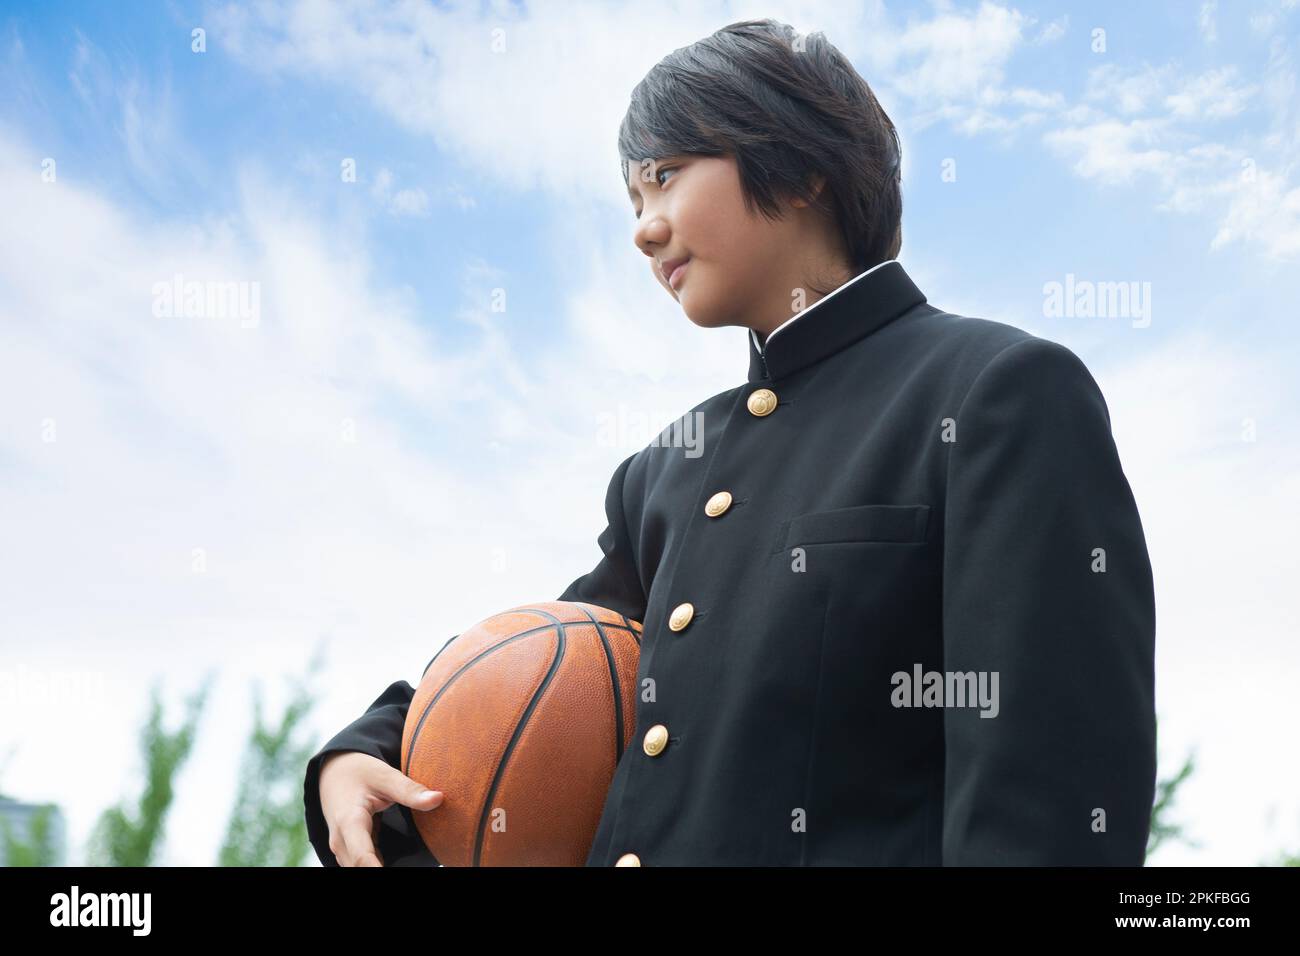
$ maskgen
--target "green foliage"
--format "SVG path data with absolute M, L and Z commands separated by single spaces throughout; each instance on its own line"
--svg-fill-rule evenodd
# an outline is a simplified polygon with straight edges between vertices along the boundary
M 276 726 L 267 725 L 260 687 L 254 684 L 254 726 L 241 763 L 240 784 L 218 861 L 222 866 L 301 866 L 310 853 L 303 810 L 301 786 L 303 768 L 318 747 L 297 740 L 305 718 L 314 705 L 313 692 L 324 658 L 318 649 L 304 677 L 291 681 L 292 698 Z M 174 781 L 194 749 L 198 725 L 214 679 L 209 675 L 198 692 L 186 700 L 183 724 L 172 733 L 164 728 L 160 685 L 153 686 L 149 715 L 139 737 L 144 766 L 144 787 L 134 806 L 124 800 L 102 813 L 89 838 L 86 863 L 99 866 L 147 866 L 155 864 L 163 843 L 168 814 L 174 801 Z M 52 816 L 57 806 L 48 804 L 34 813 L 27 842 L 20 840 L 7 820 L 0 818 L 0 843 L 10 866 L 54 866 Z
M 212 678 L 208 677 L 198 692 L 186 701 L 186 718 L 178 731 L 169 734 L 162 726 L 162 707 L 158 684 L 153 685 L 150 715 L 141 736 L 141 747 L 145 763 L 145 785 L 137 806 L 131 811 L 122 803 L 104 812 L 91 835 L 87 853 L 89 865 L 124 867 L 152 865 L 162 841 L 167 814 L 174 799 L 173 780 L 191 752 L 198 722 L 209 692 Z
M 14 833 L 7 819 L 0 817 L 0 842 L 4 845 L 3 857 L 4 865 L 10 867 L 50 867 L 56 865 L 53 837 L 52 818 L 57 806 L 53 804 L 40 805 L 32 817 L 29 842 L 22 841 Z
M 0 845 L 4 848 L 0 854 L 0 863 L 7 867 L 50 867 L 58 865 L 57 852 L 54 842 L 53 820 L 57 809 L 57 804 L 44 804 L 37 807 L 31 818 L 27 840 L 20 839 L 7 818 L 0 814 Z M 0 766 L 0 778 L 16 750 L 16 746 L 11 748 Z M 0 791 L 0 800 L 13 799 Z
M 1170 817 L 1179 789 L 1195 770 L 1195 751 L 1185 758 L 1182 765 L 1173 777 L 1158 781 L 1155 800 L 1152 808 L 1150 829 L 1144 861 L 1149 861 L 1155 850 L 1167 841 L 1181 841 L 1192 847 L 1201 847 L 1200 843 L 1186 836 L 1183 825 L 1171 822 Z
M 309 855 L 301 789 L 303 768 L 318 747 L 295 739 L 314 703 L 312 692 L 324 658 L 318 649 L 303 678 L 291 680 L 292 698 L 276 726 L 269 726 L 264 719 L 260 687 L 254 684 L 254 726 L 241 762 L 240 783 L 217 863 L 223 866 L 300 866 Z M 90 865 L 151 866 L 163 841 L 167 815 L 174 798 L 173 781 L 192 751 L 196 730 L 212 681 L 210 676 L 186 704 L 186 717 L 180 729 L 171 734 L 163 729 L 159 687 L 154 685 L 150 715 L 140 737 L 145 763 L 145 786 L 137 805 L 129 811 L 124 802 L 103 812 L 92 834 L 87 854 Z M 45 804 L 33 815 L 27 841 L 19 840 L 6 819 L 0 816 L 0 840 L 9 866 L 55 866 L 52 820 L 57 805 Z M 1195 771 L 1195 751 L 1191 752 L 1171 778 L 1158 779 L 1145 858 L 1167 842 L 1179 841 L 1193 847 L 1200 847 L 1171 816 L 1181 787 Z M 1300 867 L 1300 853 L 1283 851 L 1262 865 Z
M 1292 853 L 1284 851 L 1278 853 L 1276 857 L 1259 865 L 1265 866 L 1290 867 L 1300 867 L 1300 852 Z
M 316 745 L 294 742 L 295 733 L 314 703 L 312 693 L 323 659 L 319 650 L 310 663 L 306 678 L 293 681 L 294 694 L 277 728 L 264 725 L 260 688 L 254 687 L 254 728 L 242 761 L 238 793 L 218 861 L 220 866 L 300 866 L 307 857 L 310 847 L 307 835 L 301 788 L 304 767 L 316 749 Z

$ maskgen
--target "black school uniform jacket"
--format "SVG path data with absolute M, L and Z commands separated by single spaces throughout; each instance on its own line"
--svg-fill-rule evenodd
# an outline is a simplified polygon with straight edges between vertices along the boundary
M 895 259 L 860 274 L 780 327 L 761 345 L 751 332 L 747 381 L 691 409 L 697 445 L 662 437 L 618 464 L 609 483 L 600 562 L 558 596 L 608 607 L 643 622 L 635 735 L 618 763 L 587 863 L 597 865 L 1142 865 L 1156 781 L 1153 578 L 1139 515 L 1112 438 L 1108 407 L 1086 366 L 1066 347 L 1005 324 L 950 314 L 931 306 Z M 412 686 L 399 680 L 312 759 L 304 782 L 309 836 L 323 864 L 335 865 L 316 790 L 320 760 L 338 750 L 363 750 L 400 768 L 399 749 Z M 404 807 L 382 814 L 377 843 L 387 865 L 433 864 Z

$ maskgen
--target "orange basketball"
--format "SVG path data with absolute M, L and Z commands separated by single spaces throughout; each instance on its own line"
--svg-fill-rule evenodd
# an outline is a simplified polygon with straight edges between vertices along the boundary
M 633 734 L 641 625 L 614 611 L 584 603 L 550 601 L 514 608 L 483 620 L 447 643 L 430 664 L 411 701 L 403 733 L 401 770 L 413 779 L 444 794 L 443 804 L 430 811 L 410 811 L 422 838 L 438 862 L 446 866 L 583 866 L 586 860 L 617 763 Z

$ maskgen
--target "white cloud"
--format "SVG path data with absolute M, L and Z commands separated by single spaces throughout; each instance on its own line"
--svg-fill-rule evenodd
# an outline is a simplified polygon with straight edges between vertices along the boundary
M 1214 250 L 1239 241 L 1250 242 L 1272 259 L 1290 259 L 1300 254 L 1300 217 L 1296 212 L 1300 189 L 1291 182 L 1298 131 L 1293 121 L 1295 77 L 1286 43 L 1274 42 L 1260 82 L 1243 82 L 1236 67 L 1222 67 L 1192 76 L 1182 74 L 1172 65 L 1126 68 L 1107 63 L 1090 71 L 1083 101 L 1061 112 L 1062 125 L 1044 132 L 1044 144 L 1068 162 L 1076 174 L 1108 185 L 1150 183 L 1156 210 L 1181 213 L 1208 212 L 1218 219 L 1208 247 Z M 1204 125 L 1265 107 L 1272 108 L 1272 129 L 1267 135 L 1241 134 L 1226 143 L 1206 134 Z
M 1027 18 L 1020 12 L 985 1 L 971 14 L 943 10 L 932 18 L 911 23 L 896 40 L 897 51 L 905 58 L 919 58 L 918 64 L 893 80 L 894 85 L 914 99 L 940 101 L 976 99 L 982 89 L 1001 84 L 1008 59 L 1022 41 Z
M 1206 845 L 1198 852 L 1174 844 L 1156 854 L 1154 865 L 1213 864 L 1252 865 L 1300 839 L 1295 826 L 1281 839 L 1264 824 L 1270 807 L 1295 813 L 1294 795 L 1300 792 L 1300 766 L 1276 756 L 1290 751 L 1285 729 L 1291 725 L 1292 685 L 1300 671 L 1300 618 L 1291 597 L 1300 562 L 1289 543 L 1300 530 L 1300 512 L 1291 504 L 1300 492 L 1300 445 L 1291 409 L 1295 389 L 1285 360 L 1225 334 L 1177 336 L 1095 371 L 1106 398 L 1121 459 L 1138 504 L 1154 572 L 1157 607 L 1157 693 L 1162 777 L 1190 750 L 1196 747 L 1199 767 L 1179 798 L 1179 815 Z
M 1257 9 L 1250 14 L 1248 22 L 1252 30 L 1262 35 L 1270 35 L 1279 29 L 1280 22 L 1286 19 L 1291 11 L 1300 6 L 1300 0 L 1265 0 L 1264 9 Z
M 1164 101 L 1172 115 L 1181 119 L 1208 120 L 1220 119 L 1236 115 L 1244 110 L 1257 91 L 1254 86 L 1235 86 L 1236 68 L 1226 67 L 1192 78 L 1178 90 L 1169 94 Z
M 430 203 L 428 194 L 421 188 L 407 188 L 393 191 L 394 177 L 390 169 L 382 168 L 377 172 L 370 192 L 391 214 L 399 216 L 424 217 L 428 214 Z
M 718 28 L 708 8 L 679 7 L 672 16 L 645 20 L 637 47 L 649 56 L 631 56 L 618 37 L 625 24 L 622 8 L 588 4 L 565 6 L 565 17 L 550 16 L 546 3 L 528 10 L 505 8 L 485 23 L 473 6 L 378 5 L 357 0 L 351 3 L 219 7 L 212 32 L 250 69 L 317 79 L 361 94 L 404 127 L 432 138 L 457 159 L 510 188 L 622 202 L 612 135 L 626 107 L 626 94 L 653 64 L 656 51 L 676 49 Z M 1017 51 L 1056 40 L 1069 24 L 1066 17 L 1044 24 L 1012 7 L 985 0 L 974 10 L 941 3 L 931 15 L 896 23 L 879 2 L 819 15 L 811 25 L 789 17 L 798 29 L 822 29 L 848 55 L 860 55 L 884 103 L 903 102 L 912 112 L 899 120 L 914 133 L 941 121 L 966 136 L 990 134 L 1010 138 L 1025 128 L 1046 127 L 1043 141 L 1079 175 L 1112 184 L 1153 178 L 1157 209 L 1185 212 L 1213 208 L 1224 218 L 1219 243 L 1262 236 L 1273 254 L 1291 248 L 1284 208 L 1281 226 L 1252 225 L 1257 214 L 1245 199 L 1229 213 L 1228 198 L 1249 148 L 1207 138 L 1198 125 L 1237 117 L 1259 102 L 1260 84 L 1244 81 L 1232 66 L 1187 76 L 1175 64 L 1127 66 L 1108 62 L 1090 71 L 1082 100 L 1071 105 L 1062 93 L 1008 82 L 1008 68 Z M 433 200 L 425 189 L 416 189 L 389 198 L 394 214 L 423 215 Z M 1279 177 L 1290 175 L 1273 157 L 1290 155 L 1277 148 L 1254 159 Z M 453 189 L 449 199 L 462 205 L 474 202 Z M 584 104 L 580 120 L 571 103 Z
M 995 134 L 1009 137 L 1023 127 L 1035 125 L 1065 104 L 1060 93 L 1007 84 L 1006 72 L 1013 55 L 1027 44 L 1026 34 L 1037 21 L 1017 10 L 984 0 L 976 10 L 959 10 L 943 3 L 930 19 L 916 18 L 899 27 L 882 16 L 862 28 L 874 39 L 865 47 L 870 73 L 889 97 L 903 101 L 913 112 L 896 118 L 915 132 L 942 121 L 964 135 Z M 1051 42 L 1064 33 L 1068 17 L 1044 27 L 1032 42 L 1037 45 Z
M 424 216 L 428 213 L 429 202 L 427 194 L 421 189 L 402 189 L 394 194 L 390 202 L 389 208 L 397 215 L 416 216 Z
M 555 242 L 586 236 L 574 256 L 593 260 L 549 341 L 525 354 L 489 308 L 484 276 L 471 274 L 440 303 L 418 303 L 376 284 L 358 237 L 308 216 L 292 185 L 249 165 L 237 170 L 240 204 L 221 220 L 142 222 L 69 177 L 42 184 L 38 155 L 9 131 L 0 131 L 0 382 L 0 456 L 7 477 L 0 516 L 13 547 L 0 552 L 0 595 L 6 638 L 26 641 L 23 666 L 49 676 L 75 665 L 102 680 L 91 746 L 71 765 L 43 741 L 80 739 L 87 733 L 82 706 L 51 707 L 36 729 L 17 700 L 0 698 L 0 717 L 22 743 L 6 773 L 5 789 L 59 801 L 69 814 L 75 854 L 98 810 L 136 786 L 133 746 L 151 679 L 166 675 L 173 692 L 193 689 L 209 667 L 221 669 L 221 684 L 178 800 L 172 863 L 209 864 L 229 807 L 238 749 L 248 728 L 247 681 L 301 673 L 318 639 L 329 637 L 331 656 L 314 725 L 326 737 L 351 720 L 392 680 L 415 679 L 440 642 L 480 618 L 514 604 L 553 597 L 597 562 L 605 487 L 616 463 L 651 440 L 653 432 L 616 434 L 618 445 L 602 444 L 601 416 L 649 406 L 675 417 L 706 396 L 744 380 L 747 353 L 742 334 L 699 331 L 673 305 L 602 219 L 570 234 L 575 219 L 556 224 Z M 150 307 L 154 284 L 176 276 L 260 283 L 261 322 L 248 329 L 232 318 L 157 318 Z M 202 549 L 205 573 L 194 573 L 195 548 Z
M 1086 125 L 1051 131 L 1044 136 L 1048 146 L 1063 156 L 1071 157 L 1075 173 L 1111 186 L 1148 182 L 1155 185 L 1154 209 L 1182 214 L 1209 212 L 1218 223 L 1207 247 L 1216 250 L 1238 242 L 1249 242 L 1270 259 L 1281 261 L 1300 258 L 1300 187 L 1293 185 L 1286 173 L 1259 167 L 1242 149 L 1218 143 L 1179 146 L 1166 121 L 1137 119 L 1125 121 L 1105 120 Z
M 1096 104 L 1101 109 L 1128 115 L 1147 111 L 1165 94 L 1175 75 L 1174 67 L 1170 65 L 1156 67 L 1146 64 L 1139 68 L 1127 68 L 1115 63 L 1105 63 L 1089 70 L 1084 95 L 1085 99 Z
M 1211 244 L 1211 248 L 1218 248 L 1237 241 L 1248 240 L 1256 242 L 1274 259 L 1285 260 L 1300 258 L 1300 186 L 1291 185 L 1286 178 L 1261 169 L 1251 179 L 1244 176 L 1230 181 L 1230 203 Z
M 650 436 L 613 448 L 598 443 L 598 417 L 630 409 L 671 416 L 744 378 L 743 333 L 695 330 L 648 275 L 624 228 L 588 202 L 569 203 L 549 239 L 570 251 L 577 280 L 541 349 L 522 355 L 508 318 L 486 308 L 488 290 L 513 281 L 497 262 L 473 264 L 441 303 L 418 302 L 375 281 L 365 240 L 305 214 L 290 185 L 252 166 L 239 169 L 240 203 L 224 220 L 143 222 L 65 175 L 55 187 L 38 183 L 35 152 L 3 129 L 0 136 L 0 375 L 10 399 L 0 405 L 0 455 L 7 481 L 0 519 L 23 551 L 0 552 L 0 597 L 6 632 L 30 639 L 27 664 L 54 673 L 76 664 L 106 679 L 94 733 L 73 774 L 53 750 L 31 742 L 85 736 L 84 705 L 53 708 L 33 727 L 29 710 L 0 699 L 0 715 L 24 743 L 5 779 L 6 788 L 62 801 L 80 838 L 97 810 L 132 786 L 130 748 L 150 677 L 188 682 L 209 666 L 223 667 L 224 684 L 178 799 L 172 862 L 210 863 L 249 712 L 243 681 L 300 672 L 317 638 L 332 640 L 316 726 L 327 735 L 351 719 L 392 679 L 414 679 L 441 639 L 507 604 L 551 596 L 595 563 L 605 484 L 614 465 Z M 1283 726 L 1295 674 L 1295 612 L 1283 600 L 1300 569 L 1285 547 L 1295 531 L 1296 464 L 1283 373 L 1267 354 L 1253 358 L 1221 340 L 1187 340 L 1098 372 L 1148 535 L 1157 574 L 1162 757 L 1202 740 L 1203 769 L 1188 806 L 1217 861 L 1254 863 L 1263 844 L 1258 811 L 1299 782 L 1258 730 Z M 586 5 L 561 18 L 499 8 L 507 52 L 495 55 L 477 9 L 354 3 L 222 8 L 208 36 L 249 66 L 354 90 L 395 122 L 429 137 L 491 181 L 587 199 L 615 181 L 612 136 L 630 88 L 658 56 L 728 22 L 694 8 L 637 23 L 640 53 L 628 55 L 625 10 Z M 1216 245 L 1245 240 L 1293 256 L 1299 211 L 1285 165 L 1262 166 L 1251 190 L 1240 179 L 1245 147 L 1192 135 L 1189 123 L 1235 115 L 1248 104 L 1235 74 L 1204 74 L 1189 84 L 1170 67 L 1100 71 L 1083 104 L 1007 80 L 1007 66 L 1034 22 L 1016 11 L 990 4 L 844 40 L 869 45 L 879 63 L 894 55 L 908 93 L 963 133 L 1004 132 L 1062 117 L 1046 139 L 1080 175 L 1109 184 L 1167 181 L 1152 200 L 1173 210 L 1227 209 Z M 150 315 L 150 288 L 174 275 L 261 282 L 263 315 L 258 327 Z M 1262 86 L 1278 117 L 1269 155 L 1288 155 L 1293 77 L 1283 49 Z M 381 197 L 405 210 L 465 195 L 452 186 L 402 199 L 389 173 Z M 1237 438 L 1242 417 L 1259 421 L 1261 441 L 1247 448 Z M 208 572 L 192 573 L 192 548 L 205 548 Z M 57 442 L 40 441 L 45 419 L 57 422 Z M 506 574 L 493 573 L 496 547 L 506 550 Z
M 68 79 L 84 108 L 83 116 L 69 118 L 72 122 L 93 128 L 98 123 L 108 124 L 118 139 L 139 187 L 154 195 L 163 195 L 179 184 L 200 179 L 204 175 L 202 158 L 178 131 L 176 108 L 170 81 L 148 82 L 138 66 L 114 64 L 105 53 L 78 30 Z
M 1073 168 L 1079 175 L 1109 183 L 1129 182 L 1140 173 L 1168 174 L 1176 159 L 1170 152 L 1155 147 L 1161 127 L 1159 121 L 1134 119 L 1128 121 L 1106 120 L 1081 127 L 1072 127 L 1048 132 L 1044 137 L 1048 146 L 1074 159 Z
M 621 202 L 613 134 L 627 106 L 627 94 L 663 53 L 693 42 L 740 16 L 706 6 L 676 5 L 671 15 L 640 20 L 634 48 L 620 39 L 627 23 L 626 7 L 585 3 L 510 8 L 485 24 L 473 6 L 379 6 L 357 1 L 349 4 L 218 8 L 213 32 L 250 69 L 317 79 L 358 92 L 406 128 L 435 140 L 461 163 L 481 169 L 508 188 L 572 197 L 591 194 L 593 184 L 608 184 L 601 195 Z M 869 62 L 865 74 L 883 100 L 906 99 L 916 111 L 907 122 L 915 131 L 944 120 L 963 133 L 1008 133 L 1043 121 L 1046 111 L 1060 107 L 1061 94 L 1005 85 L 1005 66 L 1036 21 L 1015 9 L 985 0 L 976 10 L 960 11 L 944 5 L 934 16 L 896 25 L 882 3 L 817 11 L 816 17 L 785 16 L 794 28 L 821 30 L 847 54 Z M 1050 42 L 1058 28 L 1050 23 L 1039 37 Z
M 591 2 L 494 7 L 487 16 L 476 3 L 386 5 L 357 0 L 346 4 L 230 5 L 213 10 L 211 36 L 249 69 L 322 81 L 368 98 L 379 111 L 407 129 L 437 141 L 459 164 L 476 169 L 505 188 L 563 196 L 590 195 L 593 184 L 603 184 L 612 200 L 622 196 L 614 135 L 627 105 L 628 92 L 662 54 L 706 35 L 722 24 L 708 7 L 679 6 L 672 15 L 639 18 L 635 44 L 626 43 L 629 8 Z
M 1066 14 L 1061 17 L 1046 24 L 1035 38 L 1034 43 L 1038 45 L 1043 45 L 1054 42 L 1064 36 L 1068 30 L 1069 16 Z
M 1217 6 L 1217 0 L 1206 0 L 1201 5 L 1198 15 L 1198 27 L 1203 38 L 1208 44 L 1217 41 L 1217 24 L 1216 20 Z

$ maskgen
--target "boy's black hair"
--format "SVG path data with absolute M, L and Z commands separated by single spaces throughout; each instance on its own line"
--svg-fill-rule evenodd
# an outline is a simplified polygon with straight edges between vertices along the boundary
M 770 19 L 735 22 L 688 46 L 676 50 L 657 63 L 633 90 L 630 105 L 619 128 L 618 145 L 625 184 L 629 182 L 629 166 L 678 154 L 734 155 L 747 210 L 759 209 L 769 219 L 779 218 L 778 197 L 800 196 L 833 214 L 842 231 L 855 275 L 897 254 L 901 217 L 901 147 L 895 128 L 864 79 L 821 32 L 801 36 L 789 25 Z M 825 188 L 814 200 L 812 174 L 825 176 Z

